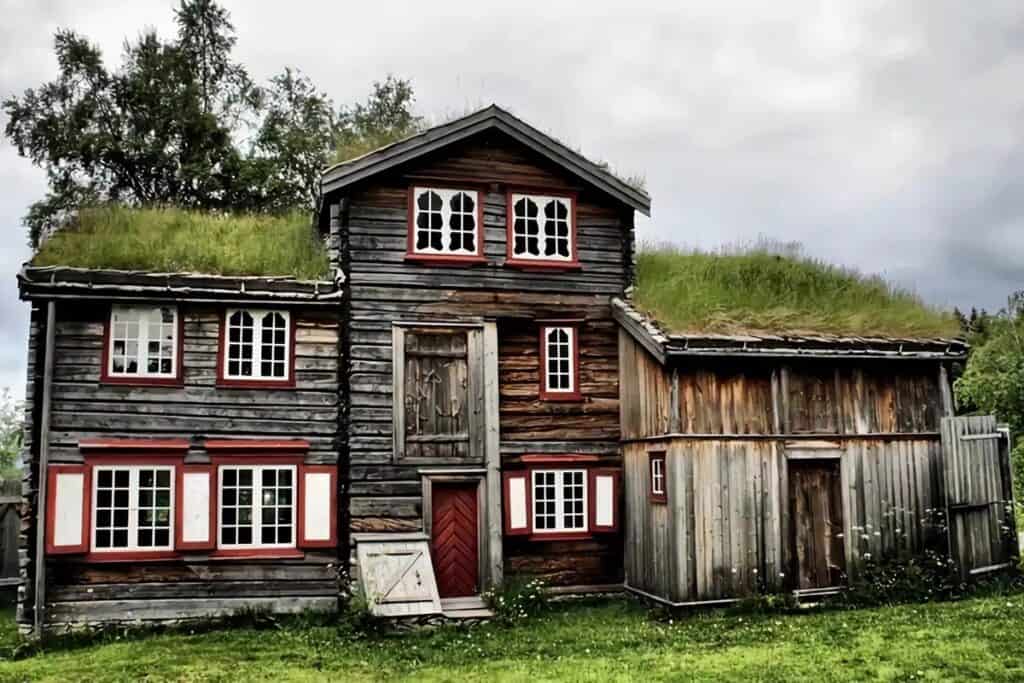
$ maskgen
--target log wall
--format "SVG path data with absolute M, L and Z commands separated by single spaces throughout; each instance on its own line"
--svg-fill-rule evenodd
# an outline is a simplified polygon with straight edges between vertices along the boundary
M 392 325 L 400 321 L 464 322 L 497 321 L 500 394 L 500 447 L 505 465 L 513 465 L 526 453 L 597 453 L 609 464 L 619 464 L 617 342 L 609 298 L 622 293 L 632 272 L 632 214 L 501 135 L 489 132 L 448 149 L 444 153 L 350 191 L 341 219 L 350 310 L 348 384 L 351 406 L 347 425 L 350 463 L 350 528 L 353 533 L 421 530 L 423 506 L 419 470 L 424 465 L 396 461 L 393 450 L 392 366 Z M 467 184 L 482 188 L 486 263 L 469 265 L 427 264 L 407 261 L 408 188 L 415 183 L 441 186 Z M 576 192 L 579 270 L 530 272 L 506 266 L 506 189 L 521 188 Z M 506 572 L 541 574 L 557 583 L 601 583 L 622 579 L 615 557 L 621 550 L 621 537 L 573 543 L 538 543 L 509 539 L 504 542 Z M 585 399 L 577 403 L 539 402 L 538 319 L 580 317 L 581 385 Z M 481 466 L 461 460 L 434 464 Z
M 216 306 L 178 303 L 183 322 L 183 386 L 171 387 L 109 385 L 100 382 L 105 322 L 110 306 L 80 302 L 58 305 L 49 446 L 51 463 L 83 462 L 78 442 L 87 438 L 180 438 L 194 442 L 187 463 L 209 461 L 199 442 L 208 438 L 306 439 L 311 444 L 306 463 L 337 464 L 338 454 L 340 337 L 336 310 L 290 308 L 295 332 L 295 389 L 247 389 L 216 387 L 216 379 L 221 309 Z M 336 608 L 338 552 L 318 550 L 298 560 L 203 561 L 202 555 L 177 561 L 84 564 L 72 556 L 49 558 L 47 568 L 47 619 L 50 624 L 115 620 L 132 621 L 181 619 L 232 612 L 246 606 L 282 611 Z M 35 475 L 38 406 L 32 401 L 40 389 L 29 381 L 26 453 L 29 457 L 25 486 L 27 510 L 22 538 L 25 585 L 18 619 L 31 624 L 33 565 L 37 479 Z M 35 357 L 46 307 L 34 308 L 30 349 L 29 378 L 43 359 Z

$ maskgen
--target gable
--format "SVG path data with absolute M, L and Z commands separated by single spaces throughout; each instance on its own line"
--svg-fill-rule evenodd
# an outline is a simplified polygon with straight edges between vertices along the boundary
M 322 188 L 325 195 L 336 193 L 385 173 L 408 167 L 420 160 L 486 133 L 499 133 L 515 143 L 521 153 L 528 152 L 535 158 L 546 160 L 546 166 L 559 169 L 576 184 L 596 190 L 617 202 L 648 215 L 650 211 L 650 199 L 644 191 L 628 184 L 609 172 L 603 165 L 592 162 L 568 147 L 497 107 L 493 106 L 447 124 L 441 125 L 382 148 L 363 156 L 328 168 L 322 178 Z M 479 181 L 481 176 L 475 175 L 474 180 Z

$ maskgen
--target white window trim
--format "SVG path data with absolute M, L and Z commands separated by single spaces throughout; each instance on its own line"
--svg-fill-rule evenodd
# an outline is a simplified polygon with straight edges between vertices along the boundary
M 508 238 L 511 242 L 510 251 L 513 260 L 524 260 L 573 263 L 576 250 L 573 231 L 575 203 L 570 197 L 514 193 L 510 197 L 512 220 L 508 228 Z M 533 255 L 528 252 L 517 253 L 515 249 L 515 221 L 517 217 L 515 210 L 516 203 L 521 199 L 529 199 L 538 205 L 538 235 L 539 255 Z M 546 204 L 553 201 L 564 204 L 567 210 L 567 226 L 568 256 L 555 255 L 544 255 L 547 238 L 544 231 L 544 209 Z
M 298 499 L 298 468 L 294 465 L 283 465 L 235 464 L 218 466 L 217 497 L 217 519 L 216 528 L 217 548 L 226 550 L 263 549 L 288 549 L 297 547 L 298 524 L 297 519 L 300 503 Z M 228 470 L 238 471 L 248 469 L 253 470 L 252 539 L 262 539 L 262 472 L 269 469 L 278 470 L 289 470 L 292 475 L 291 532 L 292 542 L 271 544 L 256 542 L 248 544 L 227 544 L 222 542 L 223 480 L 224 472 Z M 236 520 L 235 528 L 239 527 Z
M 546 325 L 541 328 L 544 347 L 544 362 L 542 370 L 544 378 L 545 393 L 556 394 L 572 394 L 576 392 L 577 373 L 576 368 L 576 328 L 572 326 Z M 568 337 L 569 388 L 555 388 L 550 385 L 552 377 L 550 373 L 548 363 L 551 359 L 550 352 L 549 335 L 556 330 L 564 331 Z
M 564 533 L 589 533 L 589 480 L 588 471 L 584 469 L 533 469 L 530 476 L 531 508 L 530 514 L 531 528 L 535 534 Z M 554 473 L 556 477 L 555 488 L 555 514 L 556 528 L 537 528 L 536 492 L 537 488 L 537 475 Z M 583 527 L 565 527 L 566 514 L 564 510 L 564 486 L 565 474 L 580 473 L 582 478 L 582 487 L 583 493 L 582 508 Z
M 660 454 L 650 458 L 651 480 L 651 493 L 654 495 L 665 495 L 665 460 L 664 456 Z
M 423 186 L 415 186 L 413 190 L 412 224 L 411 247 L 413 254 L 442 256 L 477 256 L 482 254 L 481 236 L 482 232 L 479 219 L 479 194 L 476 190 L 462 189 L 446 189 Z M 440 212 L 442 219 L 441 233 L 442 249 L 438 250 L 428 247 L 422 249 L 417 248 L 418 224 L 418 219 L 421 212 L 418 201 L 421 193 L 432 192 L 440 196 L 442 203 Z M 472 199 L 474 207 L 471 214 L 474 224 L 473 234 L 474 250 L 451 248 L 451 236 L 452 232 L 450 223 L 452 214 L 450 200 L 457 194 L 465 194 Z
M 276 382 L 285 383 L 291 381 L 292 367 L 291 362 L 293 350 L 292 322 L 289 311 L 276 309 L 232 308 L 225 310 L 223 343 L 224 345 L 222 362 L 223 366 L 223 379 L 234 381 L 245 381 Z M 285 326 L 285 347 L 284 364 L 285 372 L 284 376 L 278 377 L 272 375 L 266 376 L 262 374 L 261 359 L 263 318 L 270 313 L 280 314 L 284 318 Z M 247 312 L 253 319 L 253 352 L 252 363 L 253 375 L 230 374 L 230 342 L 231 316 L 238 312 Z
M 179 311 L 177 306 L 124 306 L 118 305 L 111 308 L 108 325 L 107 354 L 107 376 L 114 378 L 138 378 L 171 379 L 176 378 L 178 369 L 179 321 Z M 119 312 L 144 311 L 149 314 L 158 313 L 164 308 L 170 308 L 173 312 L 174 318 L 171 324 L 172 328 L 171 369 L 169 373 L 148 371 L 149 353 L 148 349 L 149 339 L 149 323 L 139 322 L 139 335 L 136 340 L 139 352 L 138 359 L 138 369 L 134 372 L 123 371 L 119 372 L 114 370 L 115 353 L 114 355 L 115 329 L 114 315 Z
M 175 503 L 176 470 L 173 465 L 97 465 L 92 468 L 91 538 L 90 547 L 93 553 L 155 552 L 174 550 L 175 538 L 175 520 L 176 516 Z M 97 547 L 96 540 L 98 530 L 97 526 L 99 479 L 99 472 L 104 471 L 116 472 L 120 470 L 129 470 L 128 545 L 123 547 Z M 160 546 L 138 546 L 139 480 L 140 470 L 169 471 L 170 477 L 168 544 Z

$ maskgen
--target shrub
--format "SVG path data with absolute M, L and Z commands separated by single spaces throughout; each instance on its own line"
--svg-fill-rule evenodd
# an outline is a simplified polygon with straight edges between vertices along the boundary
M 534 577 L 508 577 L 500 587 L 492 588 L 483 592 L 482 597 L 489 607 L 495 613 L 495 618 L 506 623 L 514 623 L 536 616 L 543 611 L 549 603 L 546 587 L 546 582 L 542 579 Z

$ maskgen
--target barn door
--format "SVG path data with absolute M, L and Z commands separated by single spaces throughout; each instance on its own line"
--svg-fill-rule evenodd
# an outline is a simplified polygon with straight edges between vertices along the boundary
M 1008 567 L 1018 550 L 1013 513 L 1008 441 L 1004 432 L 998 431 L 995 416 L 943 417 L 941 426 L 944 476 L 946 491 L 950 555 L 958 563 L 963 579 Z
M 433 462 L 455 462 L 480 461 L 483 457 L 483 428 L 482 345 L 480 329 L 461 327 L 440 327 L 408 328 L 396 327 L 394 333 L 394 386 L 395 458 Z
M 808 590 L 841 586 L 845 576 L 845 551 L 844 547 L 840 459 L 823 460 L 789 460 L 788 465 L 791 516 L 793 533 L 791 554 L 797 579 L 797 589 Z
M 478 571 L 479 563 L 478 481 L 437 483 L 432 484 L 431 519 L 431 547 L 440 598 L 470 596 L 479 593 Z

